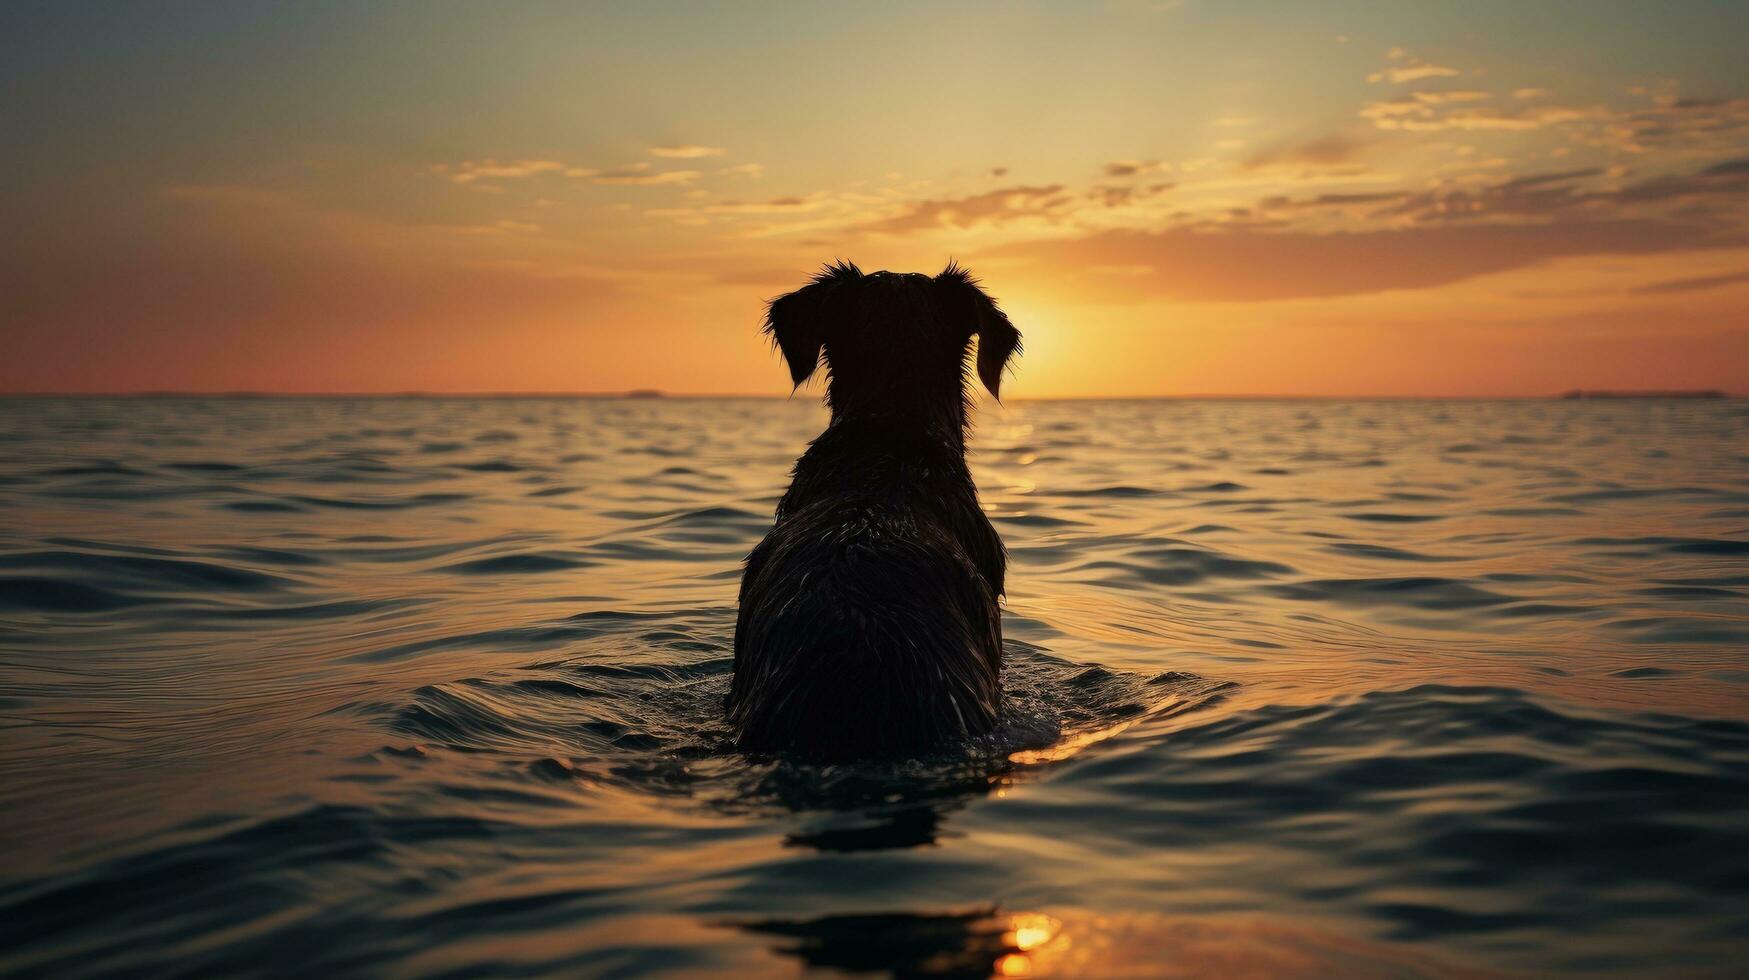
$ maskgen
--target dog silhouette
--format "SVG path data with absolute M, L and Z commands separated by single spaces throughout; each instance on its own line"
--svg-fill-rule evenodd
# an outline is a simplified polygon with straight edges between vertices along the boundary
M 940 275 L 863 273 L 852 263 L 828 265 L 802 288 L 770 301 L 765 324 L 798 387 L 825 363 L 830 423 L 799 458 L 770 532 L 746 559 L 740 594 L 728 715 L 742 749 L 832 759 L 914 753 L 995 727 L 1000 699 L 1001 627 L 998 599 L 1004 593 L 1005 548 L 981 507 L 964 455 L 973 392 L 968 371 L 972 338 L 977 337 L 976 375 L 999 398 L 1003 369 L 1020 348 L 1020 335 L 995 302 L 965 270 L 952 263 Z

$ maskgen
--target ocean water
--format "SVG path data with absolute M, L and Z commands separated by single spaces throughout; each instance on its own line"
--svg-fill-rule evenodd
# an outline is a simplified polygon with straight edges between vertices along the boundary
M 1012 557 L 1005 611 L 1007 723 L 997 736 L 907 762 L 821 767 L 737 755 L 722 724 L 740 560 L 764 533 L 792 461 L 825 419 L 816 403 L 797 400 L 232 399 L 23 400 L 0 403 L 0 967 L 6 976 L 379 975 L 383 976 L 784 975 L 809 970 L 955 975 L 1733 975 L 1749 955 L 1749 407 L 1732 401 L 1440 402 L 1024 402 L 981 409 L 972 468 Z

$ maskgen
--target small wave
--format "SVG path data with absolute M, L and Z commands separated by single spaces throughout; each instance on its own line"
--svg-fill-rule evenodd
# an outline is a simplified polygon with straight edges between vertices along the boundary
M 61 579 L 23 576 L 0 576 L 0 609 L 46 612 L 105 612 L 164 600 L 142 596 L 132 595 Z
M 163 468 L 185 472 L 206 473 L 235 473 L 243 471 L 247 468 L 237 463 L 210 462 L 174 462 L 162 464 Z
M 1664 497 L 1717 497 L 1721 493 L 1713 488 L 1686 486 L 1682 487 L 1615 487 L 1551 496 L 1545 499 L 1558 503 L 1586 503 L 1627 500 L 1639 500 Z
M 1749 554 L 1749 540 L 1647 536 L 1632 538 L 1592 537 L 1574 540 L 1574 544 L 1643 553 L 1660 552 L 1667 554 L 1732 557 Z
M 394 599 L 363 600 L 359 599 L 292 605 L 273 605 L 238 608 L 234 607 L 200 607 L 178 610 L 179 615 L 206 622 L 227 621 L 252 622 L 280 620 L 288 621 L 311 620 L 352 619 L 417 604 L 416 600 Z
M 1324 601 L 1347 605 L 1397 605 L 1433 610 L 1461 610 L 1495 606 L 1515 601 L 1510 597 L 1485 590 L 1458 579 L 1425 576 L 1389 578 L 1313 580 L 1267 587 L 1271 592 L 1284 598 L 1305 601 Z
M 1052 489 L 1052 495 L 1062 497 L 1111 497 L 1116 498 L 1149 497 L 1168 495 L 1168 491 L 1131 485 L 1114 485 L 1088 489 Z
M 1749 772 L 1727 761 L 1749 748 L 1749 725 L 1654 716 L 1603 716 L 1542 703 L 1514 689 L 1426 685 L 1319 705 L 1262 707 L 1179 728 L 1167 736 L 1169 751 L 1115 754 L 1075 768 L 1062 779 L 1108 788 L 1100 805 L 1122 825 L 1125 845 L 1202 853 L 1263 839 L 1272 848 L 1311 853 L 1326 847 L 1337 818 L 1366 853 L 1340 885 L 1307 877 L 1294 886 L 1302 898 L 1326 908 L 1346 906 L 1390 924 L 1403 938 L 1458 933 L 1522 934 L 1519 929 L 1553 926 L 1548 895 L 1576 895 L 1590 929 L 1635 929 L 1650 924 L 1698 935 L 1717 902 L 1737 893 L 1749 876 L 1749 857 L 1741 826 L 1723 817 L 1749 809 Z M 1070 832 L 1060 821 L 1081 819 L 1082 807 L 1068 807 L 1039 831 Z M 1654 906 L 1631 898 L 1642 887 L 1666 897 Z M 1608 893 L 1596 890 L 1601 875 L 1614 884 Z M 1513 889 L 1530 871 L 1538 884 Z M 1401 902 L 1401 889 L 1414 889 L 1416 902 Z
M 108 584 L 115 583 L 152 591 L 163 591 L 167 588 L 187 588 L 232 591 L 255 591 L 287 587 L 291 583 L 284 578 L 245 568 L 189 560 L 67 551 L 50 551 L 0 555 L 0 570 L 52 570 Z
M 227 558 L 248 563 L 260 563 L 274 565 L 305 567 L 327 565 L 327 560 L 320 556 L 306 552 L 259 547 L 240 546 L 221 549 L 218 554 Z
M 675 525 L 706 526 L 710 527 L 729 525 L 758 527 L 762 529 L 770 525 L 772 519 L 770 515 L 737 508 L 717 506 L 683 511 L 667 518 L 661 523 Z
M 1046 528 L 1053 528 L 1085 526 L 1085 522 L 1030 513 L 1028 514 L 993 514 L 989 515 L 993 522 L 1025 527 Z
M 1717 644 L 1734 645 L 1749 644 L 1749 630 L 1740 619 L 1706 619 L 1671 616 L 1655 616 L 1613 621 L 1605 624 L 1606 628 L 1627 634 L 1632 642 L 1643 644 Z
M 735 752 L 722 708 L 732 661 L 725 656 L 682 663 L 549 660 L 501 677 L 475 678 L 418 689 L 407 706 L 377 705 L 362 710 L 383 717 L 394 734 L 449 750 L 526 756 L 514 771 L 692 798 L 702 805 L 739 811 L 774 807 L 868 814 L 931 802 L 953 805 L 970 793 L 986 793 L 997 777 L 1074 757 L 1142 719 L 1175 716 L 1210 704 L 1230 687 L 1181 672 L 1144 676 L 1061 660 L 1023 642 L 1009 641 L 1005 660 L 1003 721 L 997 731 L 923 758 L 821 766 L 781 758 L 751 759 Z M 673 767 L 677 759 L 692 775 L 679 780 Z M 646 633 L 645 644 L 660 640 Z
M 1250 580 L 1292 574 L 1296 571 L 1289 566 L 1274 562 L 1238 558 L 1212 551 L 1187 546 L 1133 550 L 1122 560 L 1113 559 L 1087 562 L 1078 567 L 1085 570 L 1113 572 L 1105 581 L 1135 585 L 1188 585 L 1212 579 Z
M 91 463 L 46 468 L 38 471 L 39 475 L 52 477 L 79 476 L 143 477 L 147 475 L 145 471 L 116 462 L 95 462 Z
M 445 570 L 465 574 L 522 574 L 561 571 L 590 566 L 594 563 L 585 559 L 550 553 L 523 553 L 478 559 L 447 566 Z
M 1460 556 L 1438 556 L 1375 544 L 1352 542 L 1342 542 L 1325 546 L 1325 550 L 1379 560 L 1402 562 L 1425 563 L 1448 562 L 1470 560 Z
M 310 496 L 293 496 L 287 499 L 311 506 L 337 509 L 360 510 L 401 510 L 413 508 L 454 503 L 470 499 L 470 494 L 455 492 L 426 492 L 403 497 L 383 498 L 334 498 Z
M 218 506 L 224 509 L 244 513 L 306 513 L 309 509 L 286 501 L 266 500 L 247 500 L 220 503 Z

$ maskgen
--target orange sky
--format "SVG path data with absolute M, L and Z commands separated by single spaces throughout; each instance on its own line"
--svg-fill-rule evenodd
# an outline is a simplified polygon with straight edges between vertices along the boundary
M 1739 62 L 1749 9 L 1736 3 L 1480 2 L 1440 10 L 1186 0 L 1182 3 L 644 6 L 619 10 L 539 5 L 186 5 L 172 15 L 128 5 L 57 5 L 0 14 L 0 105 L 13 163 L 0 208 L 12 232 L 0 246 L 0 391 L 593 391 L 654 388 L 680 392 L 784 393 L 787 376 L 757 333 L 763 303 L 835 257 L 872 269 L 936 271 L 954 256 L 984 279 L 1026 337 L 1026 354 L 1005 391 L 1017 397 L 1214 394 L 1518 395 L 1582 388 L 1749 388 L 1749 102 Z

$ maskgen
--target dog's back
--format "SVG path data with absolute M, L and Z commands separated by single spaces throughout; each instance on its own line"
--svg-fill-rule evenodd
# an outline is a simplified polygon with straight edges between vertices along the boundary
M 800 384 L 823 353 L 834 374 L 828 393 L 833 422 L 800 459 L 772 530 L 749 557 L 741 588 L 729 713 L 741 746 L 751 750 L 785 750 L 824 759 L 915 751 L 995 727 L 1000 698 L 1001 627 L 998 600 L 1003 588 L 1004 558 L 1000 539 L 980 508 L 964 455 L 965 403 L 960 372 L 972 334 L 980 335 L 979 372 L 993 392 L 1019 335 L 969 277 L 952 267 L 940 277 L 863 275 L 851 266 L 838 266 L 799 291 L 773 302 L 768 323 Z
M 788 749 L 812 756 L 847 757 L 917 751 L 950 739 L 988 731 L 994 726 L 1000 694 L 1001 631 L 998 605 L 1003 563 L 1000 539 L 964 488 L 971 483 L 962 459 L 853 452 L 862 441 L 839 431 L 825 434 L 798 463 L 795 483 L 780 506 L 777 525 L 749 558 L 741 589 L 730 715 L 744 748 Z

